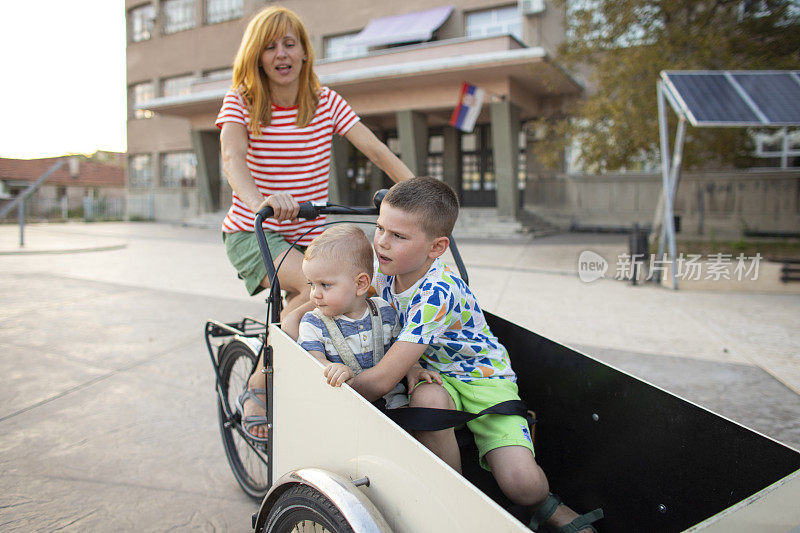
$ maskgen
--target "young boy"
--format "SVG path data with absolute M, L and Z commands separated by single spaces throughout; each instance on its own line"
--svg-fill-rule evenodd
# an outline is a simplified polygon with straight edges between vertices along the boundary
M 324 375 L 331 386 L 338 386 L 351 380 L 362 371 L 376 364 L 391 345 L 400 328 L 396 310 L 383 299 L 367 297 L 373 273 L 373 257 L 372 248 L 365 234 L 353 224 L 339 224 L 331 227 L 314 239 L 305 251 L 302 268 L 311 288 L 310 298 L 316 309 L 305 314 L 301 320 L 297 342 L 325 365 Z M 408 396 L 403 385 L 398 383 L 384 396 L 387 410 L 408 405 Z M 438 381 L 438 376 L 415 364 L 412 373 L 415 380 Z
M 410 406 L 462 410 L 475 413 L 502 401 L 518 399 L 516 380 L 507 351 L 489 329 L 474 296 L 463 281 L 445 267 L 440 257 L 447 249 L 451 232 L 458 215 L 458 198 L 449 186 L 432 178 L 415 178 L 393 185 L 382 203 L 373 244 L 380 265 L 373 284 L 380 295 L 397 309 L 402 327 L 396 341 L 380 362 L 351 379 L 351 386 L 371 401 L 388 392 L 406 373 L 411 394 Z M 475 438 L 482 466 L 491 470 L 502 491 L 516 504 L 533 507 L 534 511 L 531 527 L 535 529 L 544 522 L 557 527 L 568 526 L 564 531 L 593 531 L 590 523 L 603 515 L 600 511 L 580 517 L 549 492 L 547 479 L 535 460 L 526 420 L 520 416 L 486 415 L 467 423 Z M 460 473 L 460 454 L 453 429 L 415 432 L 415 437 Z M 412 368 L 419 361 L 425 369 L 439 372 L 442 382 L 420 382 L 417 371 Z

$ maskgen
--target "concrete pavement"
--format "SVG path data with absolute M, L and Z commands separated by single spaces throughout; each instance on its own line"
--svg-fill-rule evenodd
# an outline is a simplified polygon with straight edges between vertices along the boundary
M 20 531 L 61 529 L 70 531 L 204 529 L 246 532 L 255 504 L 240 491 L 229 470 L 218 434 L 213 379 L 202 336 L 205 319 L 234 320 L 245 314 L 263 316 L 263 301 L 248 297 L 226 259 L 218 231 L 151 223 L 29 224 L 26 235 L 28 254 L 17 253 L 17 226 L 0 226 L 0 366 L 3 385 L 0 389 L 0 530 Z M 794 447 L 800 449 L 800 325 L 800 295 L 675 291 L 608 280 L 582 283 L 575 274 L 578 254 L 588 248 L 609 260 L 627 249 L 626 236 L 577 234 L 513 243 L 459 242 L 470 272 L 471 283 L 483 307 L 527 328 L 574 347 Z

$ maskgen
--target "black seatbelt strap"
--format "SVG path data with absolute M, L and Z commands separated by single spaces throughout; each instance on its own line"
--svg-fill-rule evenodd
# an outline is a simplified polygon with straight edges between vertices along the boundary
M 528 418 L 527 405 L 521 400 L 508 400 L 494 405 L 477 413 L 471 413 L 455 410 L 415 407 L 392 409 L 388 410 L 384 413 L 396 423 L 406 430 L 427 431 L 436 431 L 459 426 L 486 414 L 518 415 L 524 418 Z

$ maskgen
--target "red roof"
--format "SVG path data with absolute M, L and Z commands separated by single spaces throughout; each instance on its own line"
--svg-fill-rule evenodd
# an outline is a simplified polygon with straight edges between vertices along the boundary
M 70 177 L 68 156 L 63 157 L 25 160 L 0 158 L 0 180 L 35 181 L 54 164 L 61 159 L 65 160 L 64 165 L 48 178 L 45 183 L 66 186 L 107 187 L 125 187 L 124 169 L 119 166 L 91 161 L 80 157 L 79 172 L 76 178 Z

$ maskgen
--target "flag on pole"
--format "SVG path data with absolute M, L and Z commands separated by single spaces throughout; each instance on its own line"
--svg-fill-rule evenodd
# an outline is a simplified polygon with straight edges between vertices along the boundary
M 460 130 L 467 133 L 472 132 L 481 109 L 485 91 L 473 85 L 463 82 L 460 92 L 458 104 L 454 110 L 450 120 L 451 125 Z

